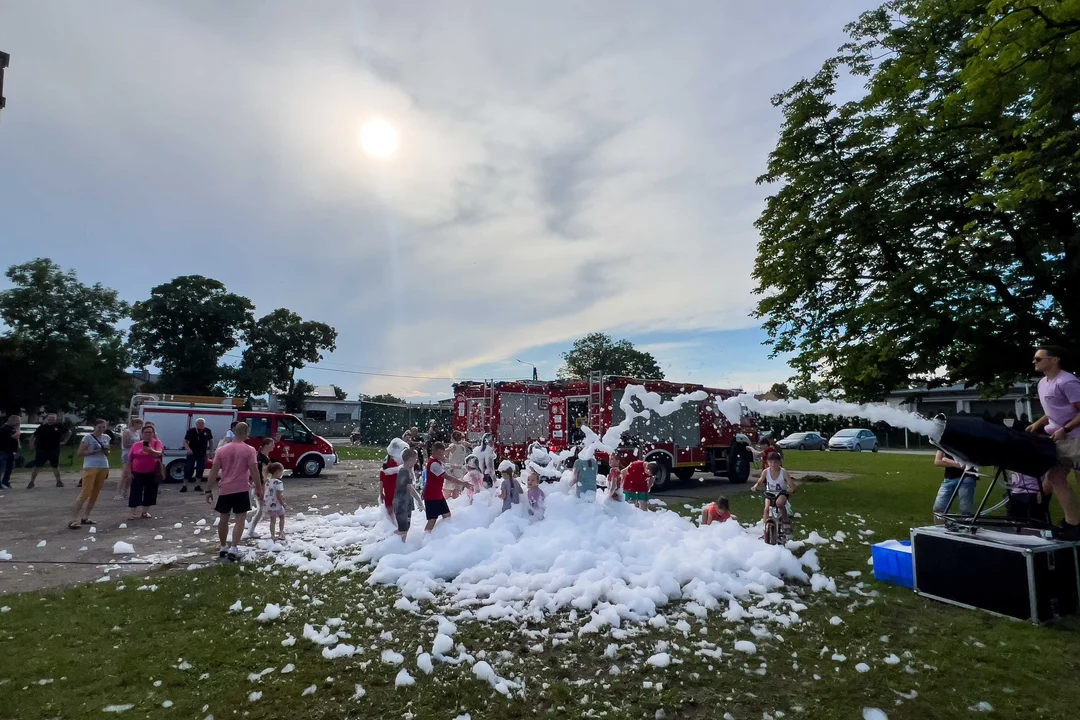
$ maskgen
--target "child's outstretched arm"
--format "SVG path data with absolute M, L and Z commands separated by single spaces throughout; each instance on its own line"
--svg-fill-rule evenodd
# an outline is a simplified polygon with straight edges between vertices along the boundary
M 756 492 L 762 485 L 765 481 L 766 477 L 766 472 L 763 470 L 759 478 L 755 484 L 751 489 L 751 492 Z

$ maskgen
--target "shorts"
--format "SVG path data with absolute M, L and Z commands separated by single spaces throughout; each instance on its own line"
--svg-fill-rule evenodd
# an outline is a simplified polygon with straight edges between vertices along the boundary
M 649 492 L 642 492 L 624 491 L 625 501 L 632 502 L 647 502 L 649 499 Z
M 767 500 L 771 500 L 775 502 L 780 496 L 790 499 L 788 491 L 781 491 L 779 492 L 766 492 L 765 496 Z
M 95 501 L 109 475 L 109 468 L 84 468 L 82 471 L 82 490 L 79 497 L 79 501 Z
M 442 516 L 450 514 L 450 510 L 445 499 L 437 500 L 424 500 L 425 512 L 427 520 L 435 520 Z
M 53 468 L 57 468 L 59 463 L 60 449 L 59 447 L 56 448 L 43 450 L 41 449 L 36 450 L 34 460 L 30 467 L 39 468 L 43 467 L 47 464 Z
M 222 514 L 234 513 L 238 515 L 249 512 L 252 508 L 248 491 L 238 492 L 219 496 L 215 505 L 215 511 Z
M 1059 466 L 1068 469 L 1076 469 L 1080 470 L 1080 438 L 1075 438 L 1067 437 L 1059 441 L 1055 441 L 1057 455 L 1059 462 Z

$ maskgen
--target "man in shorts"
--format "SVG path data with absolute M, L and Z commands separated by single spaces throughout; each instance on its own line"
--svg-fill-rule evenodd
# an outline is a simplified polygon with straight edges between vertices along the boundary
M 1062 507 L 1065 517 L 1060 526 L 1055 529 L 1055 535 L 1063 539 L 1080 540 L 1080 511 L 1075 494 L 1068 481 L 1068 475 L 1080 466 L 1080 379 L 1062 368 L 1066 353 L 1060 346 L 1044 345 L 1036 350 L 1033 360 L 1034 369 L 1045 376 L 1038 383 L 1039 399 L 1045 415 L 1027 428 L 1028 432 L 1038 432 L 1048 434 L 1056 445 L 1059 464 L 1046 475 L 1046 481 L 1053 496 L 1057 498 Z
M 249 425 L 240 421 L 233 428 L 234 438 L 217 451 L 209 476 L 206 494 L 208 504 L 212 502 L 214 489 L 220 484 L 215 511 L 221 514 L 218 526 L 219 548 L 218 559 L 239 560 L 238 546 L 242 538 L 247 513 L 251 510 L 249 487 L 258 482 L 259 474 L 257 451 L 246 443 L 250 432 Z M 235 518 L 230 547 L 226 549 L 230 513 Z
M 73 509 L 72 518 L 67 527 L 77 529 L 82 525 L 95 525 L 90 516 L 109 472 L 109 455 L 111 442 L 110 438 L 105 432 L 107 428 L 107 420 L 97 419 L 94 424 L 94 430 L 83 437 L 77 453 L 83 458 L 82 483 L 82 490 Z
M 29 443 L 35 453 L 30 480 L 26 489 L 33 488 L 40 469 L 47 464 L 51 466 L 55 479 L 56 487 L 64 487 L 58 468 L 61 445 L 66 443 L 71 436 L 71 432 L 58 422 L 56 413 L 49 413 L 45 419 L 45 423 L 39 425 L 31 437 Z
M 648 510 L 649 494 L 653 485 L 654 478 L 659 469 L 657 463 L 638 460 L 629 464 L 624 473 L 623 480 L 624 497 L 627 502 L 634 503 L 639 509 Z

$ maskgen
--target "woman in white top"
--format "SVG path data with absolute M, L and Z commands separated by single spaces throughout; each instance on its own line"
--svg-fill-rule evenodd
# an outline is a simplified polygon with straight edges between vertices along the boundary
M 789 522 L 787 507 L 788 496 L 795 491 L 796 487 L 794 480 L 788 477 L 781 464 L 781 459 L 778 454 L 774 453 L 769 455 L 767 467 L 763 470 L 759 479 L 751 491 L 756 492 L 764 485 L 766 489 L 766 499 L 763 520 L 768 520 L 770 508 L 775 504 L 780 513 L 781 523 L 787 526 Z

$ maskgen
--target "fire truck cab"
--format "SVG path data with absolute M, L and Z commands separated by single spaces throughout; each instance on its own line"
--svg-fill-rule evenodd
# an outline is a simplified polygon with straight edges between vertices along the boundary
M 178 483 L 183 480 L 185 459 L 184 438 L 197 419 L 202 418 L 212 433 L 214 446 L 225 437 L 233 422 L 246 422 L 251 428 L 248 444 L 258 448 L 265 437 L 273 437 L 277 442 L 269 457 L 302 478 L 318 476 L 324 468 L 337 463 L 337 457 L 332 445 L 325 439 L 316 435 L 296 416 L 284 413 L 240 410 L 244 402 L 239 399 L 218 397 L 144 394 L 134 396 L 129 407 L 129 417 L 154 423 L 157 435 L 165 447 L 166 477 Z
M 644 380 L 596 374 L 585 380 L 485 382 L 456 383 L 453 427 L 474 442 L 491 432 L 498 455 L 521 463 L 531 442 L 543 441 L 555 452 L 584 441 L 583 424 L 602 436 L 607 429 L 621 423 L 627 415 L 621 406 L 628 385 L 640 385 L 668 400 L 678 395 L 703 390 L 709 394 L 706 400 L 688 402 L 670 416 L 636 419 L 624 435 L 618 452 L 624 461 L 639 459 L 657 462 L 662 469 L 655 479 L 655 490 L 664 489 L 673 478 L 688 480 L 697 472 L 707 472 L 741 483 L 748 480 L 752 455 L 745 442 L 757 440 L 757 427 L 751 413 L 745 412 L 738 426 L 732 425 L 717 411 L 716 400 L 738 395 L 740 391 L 658 380 Z

